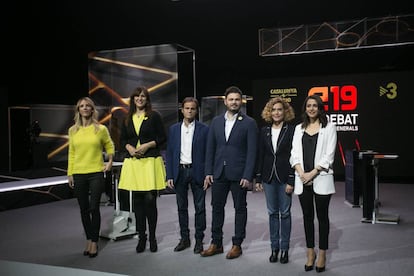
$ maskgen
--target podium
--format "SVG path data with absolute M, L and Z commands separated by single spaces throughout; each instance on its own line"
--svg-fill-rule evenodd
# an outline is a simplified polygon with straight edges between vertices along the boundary
M 347 150 L 345 153 L 346 164 L 345 169 L 345 203 L 349 205 L 354 208 L 360 208 L 362 200 L 361 197 L 362 196 L 361 189 L 361 183 L 360 179 L 359 174 L 361 170 L 358 169 L 359 162 L 358 155 L 358 151 L 354 150 Z
M 378 167 L 380 160 L 395 159 L 399 156 L 395 154 L 383 154 L 372 151 L 359 151 L 358 156 L 357 169 L 360 183 L 362 187 L 363 215 L 361 222 L 376 224 L 376 223 L 391 224 L 399 224 L 399 215 L 393 215 L 381 213 L 379 209 L 381 205 L 379 198 Z

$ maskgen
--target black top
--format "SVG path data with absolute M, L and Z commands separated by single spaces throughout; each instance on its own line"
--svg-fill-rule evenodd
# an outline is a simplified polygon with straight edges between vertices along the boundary
M 302 138 L 302 146 L 303 150 L 304 172 L 308 172 L 313 170 L 314 168 L 314 161 L 318 136 L 318 133 L 317 133 L 313 135 L 309 135 L 308 133 L 304 132 L 304 134 Z

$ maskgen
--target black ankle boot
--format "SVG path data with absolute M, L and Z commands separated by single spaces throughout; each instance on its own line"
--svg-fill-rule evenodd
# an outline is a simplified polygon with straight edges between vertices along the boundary
M 155 239 L 151 239 L 150 242 L 150 251 L 152 252 L 156 252 L 158 248 L 157 244 L 157 240 Z
M 289 262 L 288 253 L 288 251 L 286 250 L 282 250 L 281 253 L 280 259 L 280 263 L 285 264 Z
M 269 258 L 269 262 L 274 263 L 278 261 L 278 258 L 279 250 L 272 250 L 271 256 Z
M 142 253 L 141 252 L 145 251 L 146 245 L 146 241 L 147 241 L 146 237 L 144 238 L 139 238 L 138 244 L 136 248 L 136 252 L 138 253 Z

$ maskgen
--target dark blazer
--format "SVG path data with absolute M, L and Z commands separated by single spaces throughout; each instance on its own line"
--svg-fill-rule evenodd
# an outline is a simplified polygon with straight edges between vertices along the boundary
M 122 124 L 121 128 L 120 141 L 120 151 L 124 157 L 130 157 L 129 152 L 125 149 L 126 143 L 136 147 L 139 139 L 141 144 L 143 144 L 151 141 L 155 141 L 157 146 L 148 150 L 143 157 L 156 157 L 161 156 L 160 149 L 165 144 L 167 139 L 166 132 L 162 119 L 161 115 L 156 111 L 152 111 L 150 114 L 146 114 L 140 128 L 139 135 L 136 133 L 133 122 L 131 118 L 127 122 L 127 117 Z
M 192 164 L 193 176 L 197 183 L 203 183 L 205 176 L 204 172 L 205 168 L 205 159 L 206 145 L 208 133 L 208 129 L 209 129 L 207 125 L 196 120 L 192 144 Z M 173 179 L 175 183 L 178 177 L 180 161 L 181 141 L 181 130 L 182 122 L 178 122 L 169 127 L 167 146 L 166 155 L 166 169 L 167 179 Z
M 256 182 L 259 183 L 265 182 L 266 183 L 270 183 L 273 175 L 277 178 L 279 182 L 284 184 L 286 183 L 294 186 L 294 170 L 290 165 L 289 159 L 290 157 L 295 126 L 287 123 L 284 123 L 278 138 L 277 145 L 277 150 L 275 153 L 272 144 L 272 140 L 271 125 L 263 127 L 260 132 L 258 148 L 258 156 L 256 164 Z
M 223 171 L 224 165 L 226 165 L 226 179 L 233 181 L 238 181 L 243 178 L 252 181 L 255 173 L 255 165 L 257 150 L 257 146 L 258 128 L 255 120 L 243 113 L 239 112 L 229 137 L 228 141 L 226 141 L 225 134 L 225 121 L 224 114 L 214 117 L 210 124 L 207 144 L 205 173 L 208 175 L 213 175 L 214 178 L 219 178 Z

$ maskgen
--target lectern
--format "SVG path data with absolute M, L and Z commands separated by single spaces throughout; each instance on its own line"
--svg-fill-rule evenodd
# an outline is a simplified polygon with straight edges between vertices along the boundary
M 366 222 L 374 224 L 377 223 L 394 224 L 398 224 L 399 220 L 399 215 L 389 215 L 379 212 L 380 203 L 379 198 L 378 166 L 380 160 L 391 159 L 395 159 L 399 156 L 395 154 L 383 154 L 372 151 L 359 151 L 358 156 L 359 161 L 357 165 L 358 177 L 362 187 L 363 211 L 363 217 L 360 222 Z

